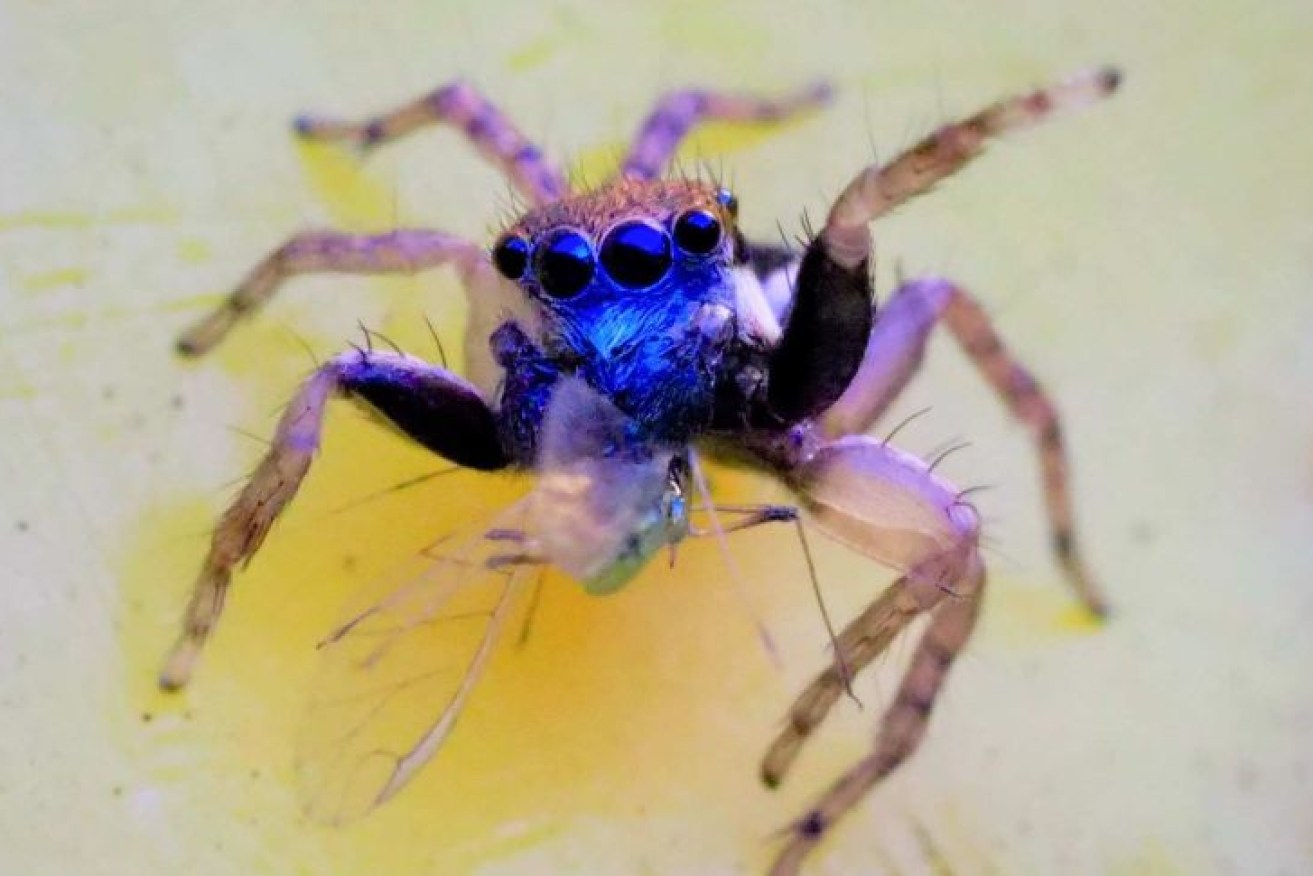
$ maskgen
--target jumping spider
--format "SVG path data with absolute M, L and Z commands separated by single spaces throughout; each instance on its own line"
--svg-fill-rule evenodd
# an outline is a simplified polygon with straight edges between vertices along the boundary
M 304 119 L 296 125 L 302 137 L 373 147 L 435 122 L 455 125 L 531 205 L 488 249 L 440 231 L 408 229 L 370 237 L 323 231 L 299 234 L 264 259 L 224 303 L 180 338 L 180 351 L 195 356 L 210 349 L 293 275 L 318 272 L 405 273 L 455 265 L 477 307 L 500 317 L 491 333 L 474 328 L 471 356 L 489 350 L 501 378 L 496 392 L 406 354 L 355 349 L 332 358 L 307 379 L 279 421 L 269 452 L 219 522 L 160 684 L 182 688 L 219 616 L 233 570 L 252 556 L 309 469 L 328 399 L 342 396 L 386 419 L 418 443 L 457 465 L 481 470 L 536 469 L 536 491 L 499 524 L 434 560 L 434 569 L 336 631 L 323 644 L 343 652 L 345 672 L 368 673 L 397 656 L 393 639 L 426 633 L 471 592 L 482 592 L 480 632 L 458 644 L 436 637 L 431 647 L 459 651 L 458 669 L 428 688 L 437 719 L 391 749 L 359 746 L 347 735 L 311 769 L 312 809 L 329 820 L 366 810 L 393 795 L 436 750 L 454 724 L 525 567 L 551 563 L 599 593 L 620 586 L 656 552 L 690 534 L 686 497 L 694 445 L 744 461 L 786 484 L 817 529 L 902 575 L 836 637 L 834 660 L 797 699 L 761 766 L 764 783 L 777 785 L 855 673 L 872 662 L 918 615 L 931 616 L 871 750 L 794 823 L 774 872 L 791 873 L 837 820 L 916 749 L 948 669 L 975 625 L 985 580 L 976 512 L 963 495 L 917 458 L 865 435 L 916 372 L 931 330 L 942 320 L 1010 412 L 1030 430 L 1038 447 L 1053 548 L 1082 603 L 1100 615 L 1106 604 L 1081 561 L 1072 530 L 1063 437 L 1052 402 L 1002 343 L 979 304 L 960 286 L 941 277 L 905 281 L 877 312 L 873 302 L 871 223 L 958 170 L 997 136 L 1108 96 L 1120 82 L 1116 70 L 1100 69 L 995 105 L 935 132 L 889 163 L 864 168 L 837 197 L 820 231 L 798 250 L 748 240 L 738 228 L 735 196 L 711 183 L 662 176 L 680 140 L 700 120 L 777 120 L 827 101 L 824 85 L 775 100 L 687 89 L 663 97 L 643 124 L 617 176 L 592 191 L 571 192 L 561 171 L 470 85 L 458 82 L 363 124 Z M 797 518 L 795 508 L 748 509 L 738 525 Z

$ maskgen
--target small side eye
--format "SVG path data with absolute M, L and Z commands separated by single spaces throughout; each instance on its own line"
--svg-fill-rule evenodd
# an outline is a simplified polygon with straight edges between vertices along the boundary
M 494 247 L 492 253 L 492 260 L 498 272 L 508 279 L 518 281 L 523 277 L 527 269 L 530 245 L 524 238 L 514 235 L 508 235 L 500 240 Z
M 737 218 L 739 213 L 739 206 L 737 197 L 730 191 L 722 188 L 717 191 L 716 195 L 716 199 L 719 204 L 724 207 L 731 217 Z
M 607 273 L 618 285 L 630 289 L 641 289 L 655 285 L 667 274 L 672 262 L 671 242 L 664 230 L 640 221 L 630 221 L 617 226 L 608 234 L 600 249 L 600 263 Z
M 674 225 L 673 231 L 675 243 L 683 250 L 693 255 L 706 255 L 714 251 L 721 241 L 722 227 L 718 217 L 705 210 L 690 210 L 679 216 Z
M 554 298 L 570 298 L 580 293 L 592 280 L 595 273 L 594 255 L 589 241 L 579 233 L 567 230 L 558 234 L 539 250 L 535 266 L 538 281 L 545 293 Z

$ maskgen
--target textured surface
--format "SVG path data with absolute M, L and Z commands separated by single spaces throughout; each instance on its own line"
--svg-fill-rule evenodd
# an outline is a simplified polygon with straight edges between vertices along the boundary
M 494 229 L 508 203 L 506 186 L 451 134 L 427 133 L 359 164 L 338 151 L 297 148 L 287 123 L 303 109 L 347 115 L 384 108 L 460 73 L 478 82 L 539 142 L 596 177 L 662 89 L 691 82 L 783 90 L 828 74 L 842 90 L 833 109 L 777 130 L 712 128 L 683 153 L 725 172 L 758 236 L 799 229 L 873 152 L 886 156 L 939 121 L 1090 62 L 1119 63 L 1128 81 L 1113 102 L 1014 139 L 878 229 L 881 290 L 903 270 L 952 272 L 992 305 L 1003 333 L 1056 394 L 1068 419 L 1082 532 L 1117 612 L 1103 630 L 1079 622 L 1044 551 L 1034 465 L 1024 441 L 943 338 L 902 411 L 934 406 L 898 439 L 919 452 L 961 435 L 974 443 L 944 465 L 960 482 L 997 485 L 980 500 L 992 530 L 994 584 L 981 633 L 956 671 L 923 751 L 825 849 L 817 872 L 1004 872 L 1299 872 L 1313 869 L 1313 818 L 1307 805 L 1313 757 L 1313 587 L 1313 344 L 1313 178 L 1308 171 L 1312 19 L 1307 4 L 1139 4 L 832 4 L 823 15 L 797 4 L 498 4 L 390 3 L 386 20 L 350 2 L 5 2 L 0 10 L 0 412 L 0 868 L 10 872 L 551 872 L 754 872 L 768 859 L 769 835 L 861 750 L 905 646 L 859 688 L 867 709 L 844 706 L 778 793 L 756 783 L 756 760 L 795 690 L 823 659 L 823 638 L 794 540 L 782 529 L 734 538 L 739 574 L 779 643 L 782 671 L 765 656 L 713 545 L 688 545 L 676 576 L 655 568 L 613 599 L 589 599 L 559 580 L 547 581 L 527 643 L 498 653 L 487 683 L 439 763 L 382 812 L 342 832 L 307 825 L 291 790 L 292 748 L 314 648 L 348 594 L 429 539 L 515 492 L 500 476 L 456 475 L 340 510 L 432 464 L 356 416 L 336 416 L 307 492 L 246 577 L 192 691 L 172 701 L 153 693 L 152 676 L 229 483 L 253 462 L 274 412 L 310 363 L 297 335 L 322 357 L 355 336 L 358 318 L 427 355 L 426 313 L 454 351 L 463 310 L 452 278 L 440 272 L 413 281 L 303 280 L 208 361 L 175 360 L 170 340 L 275 243 L 307 223 L 373 231 L 406 220 L 478 237 Z M 835 612 L 852 613 L 885 577 L 836 549 L 825 551 L 821 572 Z M 763 495 L 758 485 L 722 475 L 729 495 Z

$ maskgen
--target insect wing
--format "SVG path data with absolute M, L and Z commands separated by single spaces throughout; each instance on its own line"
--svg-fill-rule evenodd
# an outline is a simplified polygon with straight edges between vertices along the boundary
M 385 580 L 402 583 L 387 596 L 354 615 L 320 643 L 320 664 L 298 746 L 298 780 L 307 814 L 318 821 L 337 825 L 361 816 L 397 793 L 437 752 L 454 727 L 493 650 L 493 646 L 524 580 L 534 573 L 528 562 L 505 562 L 520 550 L 513 537 L 526 509 L 523 500 L 499 516 L 491 528 L 485 525 L 434 545 Z
M 531 498 L 533 531 L 546 558 L 584 584 L 604 575 L 637 542 L 664 525 L 661 503 L 668 486 L 671 453 L 641 444 L 632 437 L 629 419 L 605 398 L 576 378 L 564 378 L 555 389 L 544 418 L 537 469 L 540 477 Z

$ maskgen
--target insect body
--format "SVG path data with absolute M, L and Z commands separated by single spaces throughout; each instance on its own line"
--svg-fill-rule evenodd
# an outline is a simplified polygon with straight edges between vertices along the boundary
M 453 671 L 418 676 L 434 721 L 382 742 L 368 735 L 387 703 L 359 695 L 318 700 L 319 724 L 336 730 L 304 748 L 302 771 L 312 812 L 331 821 L 361 813 L 393 795 L 435 753 L 461 711 L 525 569 L 542 562 L 564 569 L 594 593 L 622 586 L 656 553 L 691 533 L 685 496 L 696 446 L 743 461 L 787 485 L 820 531 L 900 573 L 900 577 L 836 637 L 834 661 L 803 693 L 762 762 L 763 781 L 776 785 L 851 680 L 919 615 L 931 616 L 871 751 L 795 823 L 775 871 L 791 873 L 840 816 L 916 749 L 947 670 L 973 629 L 985 581 L 977 516 L 963 493 L 934 474 L 932 465 L 865 435 L 914 374 L 933 327 L 943 323 L 1038 445 L 1054 548 L 1084 604 L 1101 614 L 1105 603 L 1081 563 L 1072 531 L 1062 434 L 1054 407 L 1032 377 L 1009 353 L 974 298 L 952 281 L 928 277 L 903 283 L 876 313 L 871 282 L 871 222 L 945 178 L 981 152 L 989 139 L 1112 93 L 1119 74 L 1096 69 L 942 127 L 903 155 L 860 171 L 833 203 L 822 229 L 799 249 L 753 243 L 739 230 L 736 198 L 708 182 L 661 177 L 681 137 L 701 118 L 769 120 L 824 102 L 824 86 L 774 100 L 699 91 L 674 92 L 651 111 L 617 177 L 592 192 L 572 193 L 558 170 L 470 85 L 457 83 L 362 125 L 309 119 L 297 123 L 301 135 L 373 147 L 429 121 L 454 124 L 505 173 L 532 206 L 487 250 L 443 232 L 407 228 L 376 237 L 312 231 L 295 237 L 260 263 L 224 304 L 181 337 L 184 353 L 203 353 L 293 274 L 319 271 L 406 272 L 452 264 L 471 291 L 470 354 L 487 356 L 498 381 L 494 391 L 405 354 L 356 350 L 332 358 L 306 381 L 283 415 L 268 453 L 218 524 L 161 685 L 182 687 L 219 615 L 234 568 L 252 556 L 309 468 L 329 397 L 342 396 L 379 413 L 412 439 L 458 465 L 481 470 L 520 468 L 537 472 L 537 487 L 496 526 L 450 548 L 393 595 L 341 627 L 324 641 L 325 660 L 345 679 L 372 677 L 441 649 Z M 436 621 L 453 617 L 481 617 L 477 629 L 458 635 Z M 744 523 L 793 518 L 794 509 L 765 509 Z

